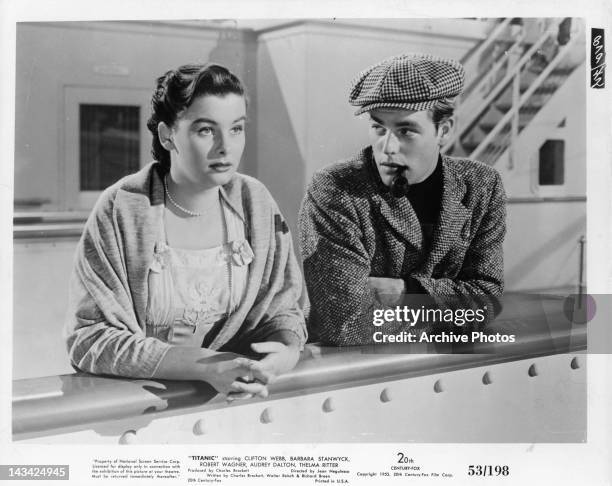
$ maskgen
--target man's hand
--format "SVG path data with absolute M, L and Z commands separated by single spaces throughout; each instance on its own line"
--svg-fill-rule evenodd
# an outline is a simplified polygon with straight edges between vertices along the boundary
M 280 342 L 272 341 L 255 343 L 250 346 L 254 351 L 260 354 L 265 354 L 266 356 L 258 362 L 262 370 L 273 375 L 279 375 L 293 369 L 299 360 L 300 350 L 296 344 L 284 344 Z
M 386 306 L 393 306 L 398 304 L 406 290 L 404 279 L 378 277 L 368 277 L 368 285 L 375 293 L 376 299 L 382 304 Z

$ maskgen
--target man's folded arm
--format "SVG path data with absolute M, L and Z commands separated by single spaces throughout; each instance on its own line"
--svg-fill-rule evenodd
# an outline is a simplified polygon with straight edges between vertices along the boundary
M 371 269 L 369 254 L 363 244 L 359 219 L 352 202 L 334 183 L 332 176 L 317 174 L 308 189 L 300 213 L 300 236 L 305 278 L 311 306 L 310 323 L 317 329 L 322 344 L 339 345 L 355 345 L 373 342 L 372 335 L 376 330 L 371 322 L 374 309 L 382 308 L 368 282 Z

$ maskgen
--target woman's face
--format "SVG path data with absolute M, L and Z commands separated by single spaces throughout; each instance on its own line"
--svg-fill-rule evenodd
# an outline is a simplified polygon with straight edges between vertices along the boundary
M 236 171 L 241 159 L 245 143 L 246 104 L 244 96 L 230 93 L 222 96 L 210 95 L 200 96 L 180 115 L 171 130 L 171 177 L 177 183 L 191 184 L 207 189 L 226 184 Z

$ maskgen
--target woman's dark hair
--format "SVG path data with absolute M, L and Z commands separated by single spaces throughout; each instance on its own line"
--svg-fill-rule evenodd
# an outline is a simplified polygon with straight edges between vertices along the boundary
M 437 130 L 440 124 L 452 117 L 454 113 L 455 105 L 455 98 L 443 98 L 438 100 L 437 100 L 435 105 L 431 108 L 429 110 L 431 114 L 433 122 Z
M 165 74 L 157 79 L 157 84 L 151 100 L 151 116 L 147 122 L 147 126 L 153 137 L 151 153 L 154 159 L 160 162 L 166 170 L 170 168 L 170 154 L 161 144 L 158 134 L 158 126 L 161 121 L 170 127 L 172 127 L 181 113 L 190 106 L 197 97 L 205 95 L 223 96 L 231 93 L 242 96 L 247 100 L 245 89 L 240 79 L 223 66 L 216 64 L 188 64 L 166 72 Z

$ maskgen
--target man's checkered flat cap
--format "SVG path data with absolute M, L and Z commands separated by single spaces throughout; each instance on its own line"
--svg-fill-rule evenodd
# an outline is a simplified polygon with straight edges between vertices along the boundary
M 349 97 L 350 104 L 359 107 L 355 115 L 379 108 L 395 108 L 419 111 L 431 108 L 437 100 L 456 96 L 462 92 L 465 75 L 464 68 L 459 62 L 430 55 L 420 54 L 407 54 L 390 58 L 370 67 L 359 74 L 353 82 Z

